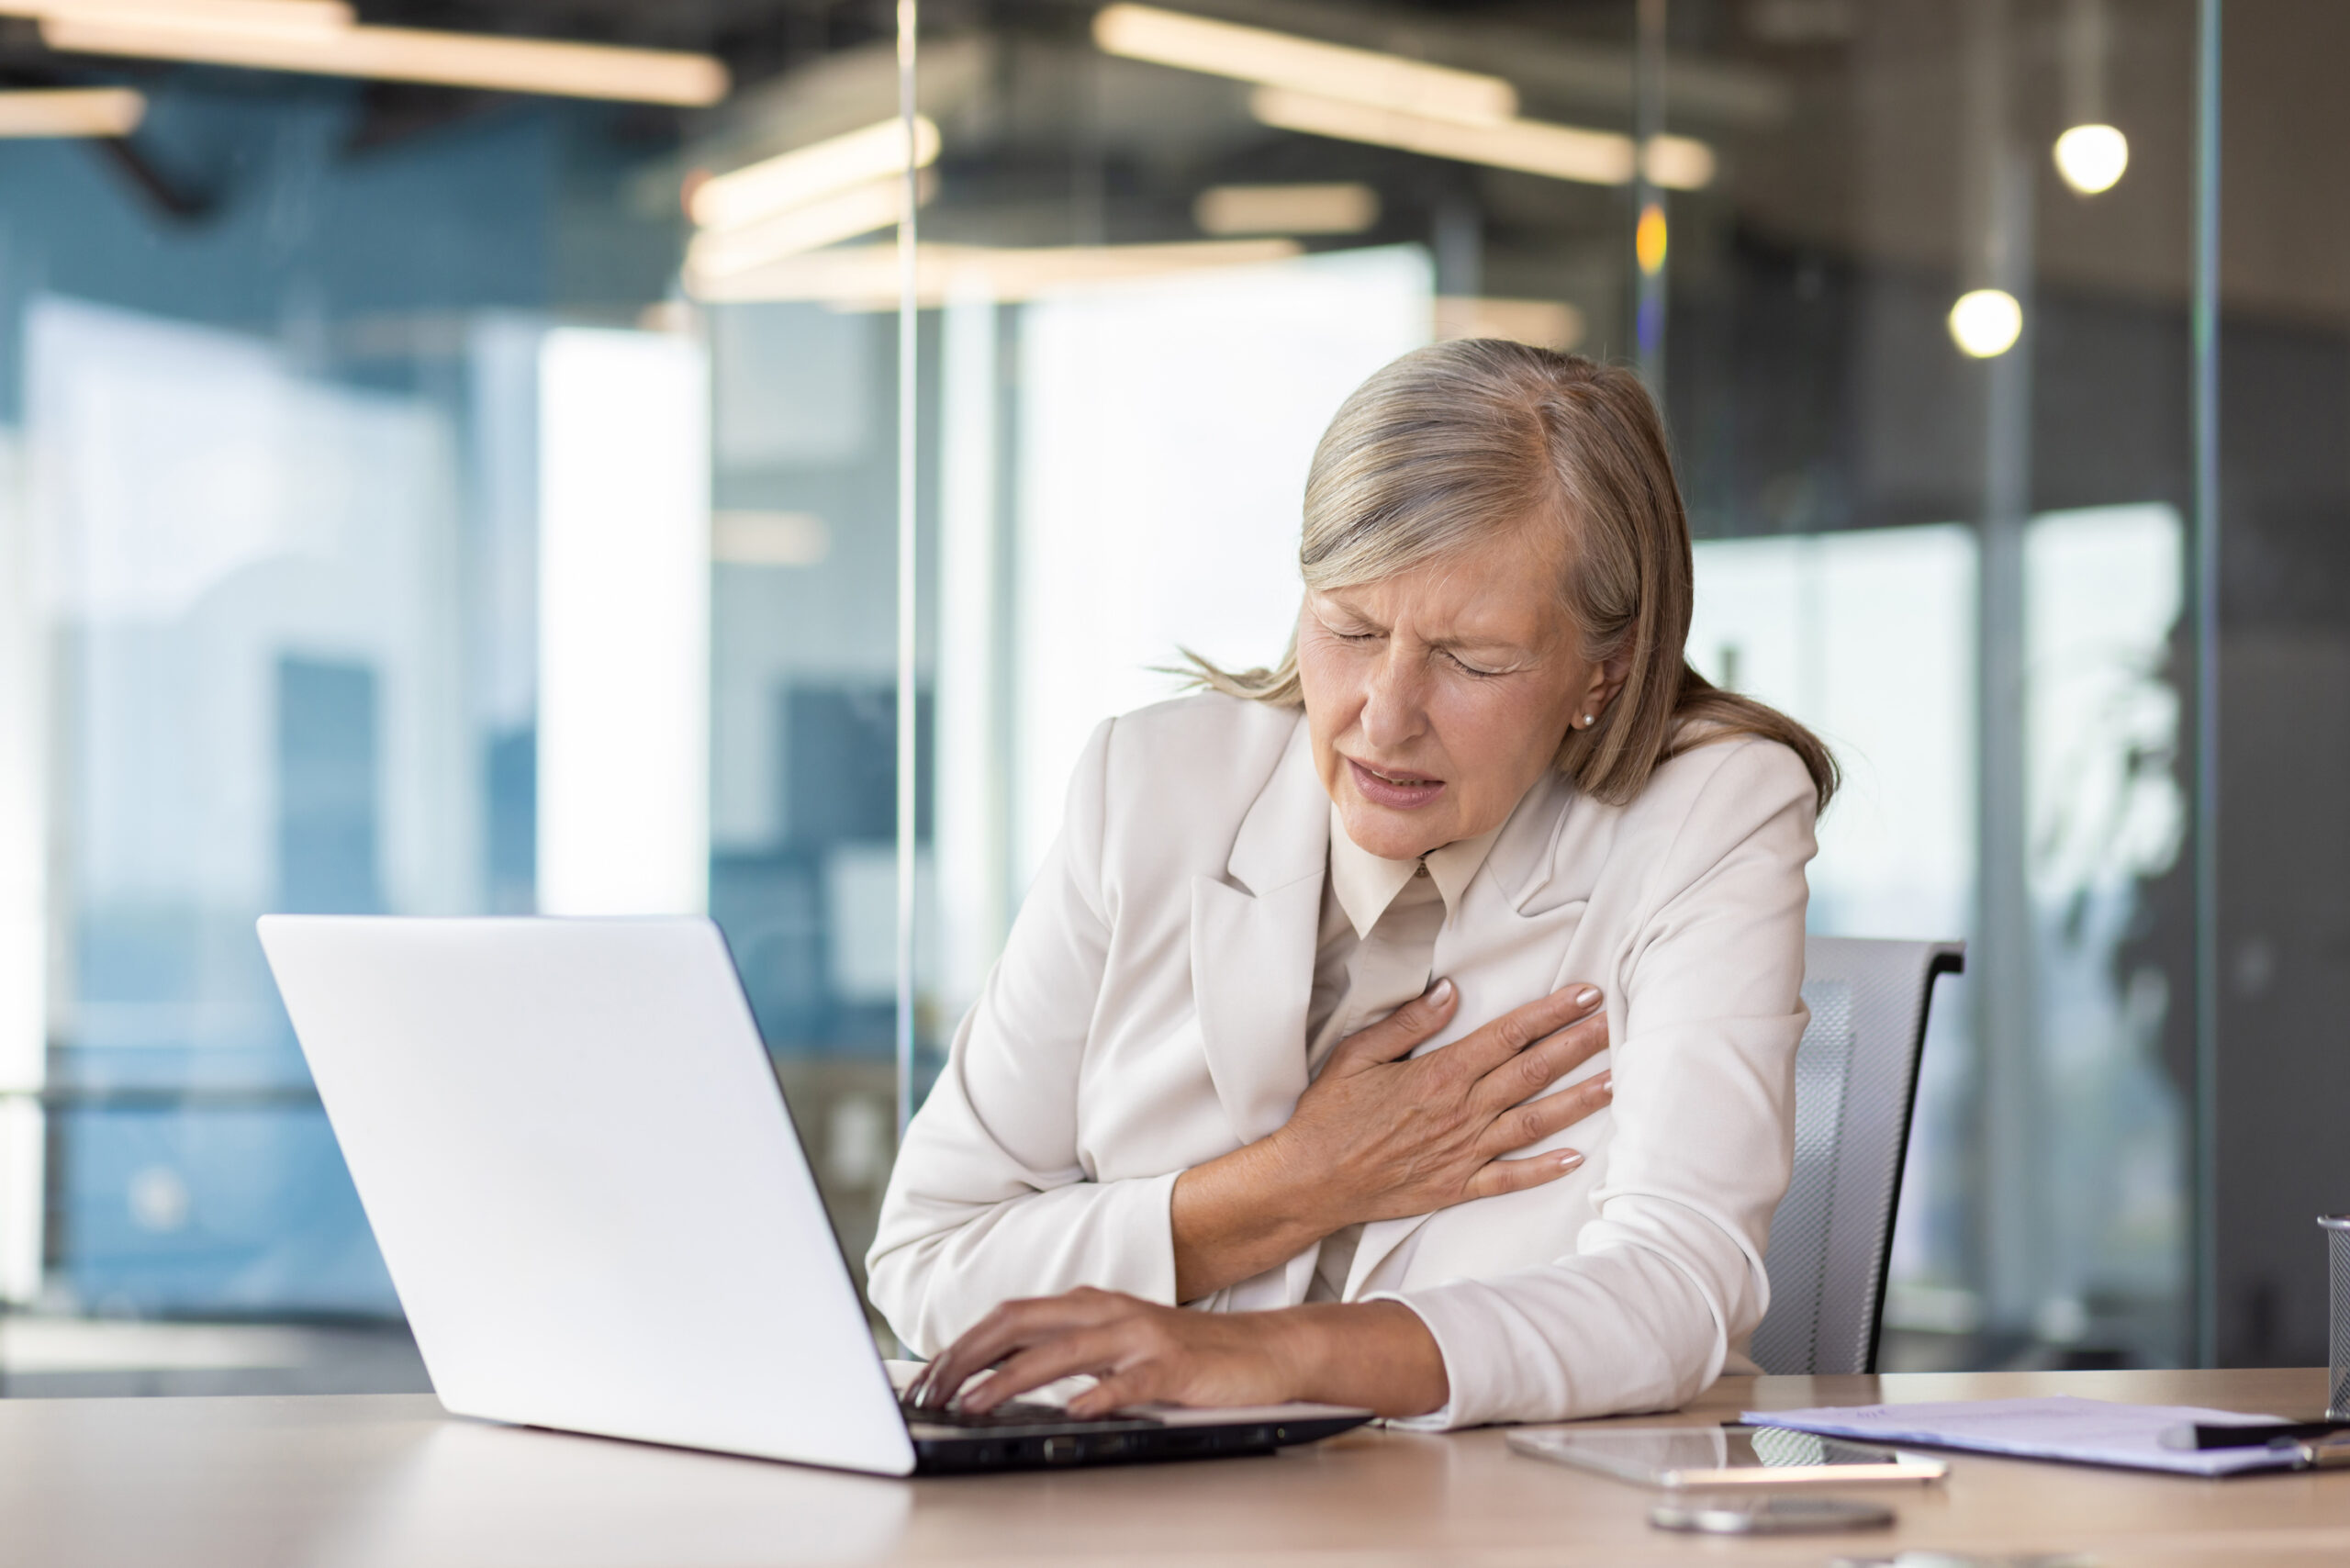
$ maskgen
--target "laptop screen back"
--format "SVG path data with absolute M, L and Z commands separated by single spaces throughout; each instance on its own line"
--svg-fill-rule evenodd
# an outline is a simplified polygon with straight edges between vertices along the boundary
M 453 1413 L 901 1475 L 914 1457 L 853 1285 L 719 931 L 707 919 L 435 920 L 274 915 L 261 921 L 261 939 L 441 1402 Z

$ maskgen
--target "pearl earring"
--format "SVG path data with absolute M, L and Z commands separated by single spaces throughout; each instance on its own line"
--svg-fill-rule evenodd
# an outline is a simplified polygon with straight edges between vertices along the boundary
M 1582 720 L 1583 725 L 1587 728 L 1595 722 L 1595 716 L 1591 714 L 1584 714 Z

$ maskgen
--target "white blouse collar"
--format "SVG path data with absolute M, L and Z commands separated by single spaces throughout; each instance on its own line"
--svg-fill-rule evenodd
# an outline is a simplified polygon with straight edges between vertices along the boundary
M 1396 860 L 1380 857 L 1357 846 L 1348 836 L 1335 801 L 1330 808 L 1330 879 L 1332 890 L 1360 940 L 1366 938 L 1394 899 L 1425 864 L 1445 903 L 1449 919 L 1458 912 L 1460 898 L 1484 862 L 1502 828 L 1497 827 L 1479 836 L 1447 844 L 1417 858 Z

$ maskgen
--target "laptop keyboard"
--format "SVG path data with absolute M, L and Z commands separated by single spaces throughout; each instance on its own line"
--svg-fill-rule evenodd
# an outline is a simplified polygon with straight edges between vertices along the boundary
M 1030 1401 L 1012 1400 L 986 1412 L 968 1412 L 954 1408 L 922 1406 L 901 1400 L 901 1411 L 908 1421 L 974 1430 L 1030 1427 L 1109 1424 L 1132 1425 L 1138 1418 L 1131 1415 L 1097 1417 L 1074 1417 L 1062 1406 Z

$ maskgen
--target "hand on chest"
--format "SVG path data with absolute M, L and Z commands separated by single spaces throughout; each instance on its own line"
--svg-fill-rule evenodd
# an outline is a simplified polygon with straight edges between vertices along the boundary
M 1412 1054 L 1438 1050 L 1514 1008 L 1574 983 L 1600 986 L 1612 1019 L 1622 1017 L 1616 984 L 1619 957 L 1587 921 L 1588 901 L 1575 898 L 1528 913 L 1511 907 L 1497 889 L 1477 887 L 1450 917 L 1441 902 L 1407 901 L 1331 961 L 1321 953 L 1323 888 L 1314 879 L 1255 898 L 1204 877 L 1194 882 L 1190 936 L 1190 1008 L 1169 1008 L 1169 997 L 1105 998 L 1088 1052 L 1080 1098 L 1080 1141 L 1096 1180 L 1150 1175 L 1187 1168 L 1270 1135 L 1288 1119 L 1315 1070 L 1337 1042 L 1419 994 L 1435 977 L 1451 978 L 1462 1002 L 1449 1024 Z M 1575 1081 L 1606 1070 L 1605 1055 L 1576 1070 Z

